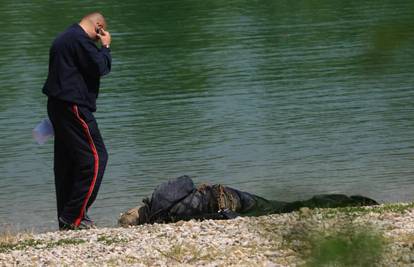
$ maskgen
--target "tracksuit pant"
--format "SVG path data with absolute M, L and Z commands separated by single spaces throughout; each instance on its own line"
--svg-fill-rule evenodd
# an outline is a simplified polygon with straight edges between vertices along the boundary
M 107 152 L 96 121 L 92 112 L 87 108 L 53 98 L 49 97 L 47 106 L 48 114 L 53 126 L 55 134 L 54 145 L 54 164 L 55 184 L 57 204 L 57 215 L 66 221 L 78 226 L 85 217 L 88 210 L 96 198 L 102 179 L 105 169 L 108 157 Z M 64 227 L 59 221 L 59 228 Z

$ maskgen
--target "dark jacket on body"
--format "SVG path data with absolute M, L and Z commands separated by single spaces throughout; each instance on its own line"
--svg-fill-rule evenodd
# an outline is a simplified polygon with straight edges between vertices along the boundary
M 94 41 L 90 39 L 86 32 L 77 24 L 74 24 L 63 32 L 54 40 L 50 49 L 49 68 L 48 77 L 43 88 L 43 93 L 51 97 L 86 107 L 92 112 L 96 111 L 96 98 L 98 97 L 100 81 L 100 77 L 109 73 L 111 68 L 111 58 L 110 49 L 103 47 L 99 49 L 96 45 Z

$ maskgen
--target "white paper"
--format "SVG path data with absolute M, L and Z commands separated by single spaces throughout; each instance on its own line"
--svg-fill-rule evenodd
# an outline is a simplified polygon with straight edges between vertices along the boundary
M 49 119 L 47 118 L 45 119 L 44 119 L 34 128 L 32 132 L 33 136 L 37 143 L 41 145 L 45 143 L 50 137 L 54 136 L 54 133 L 53 126 Z

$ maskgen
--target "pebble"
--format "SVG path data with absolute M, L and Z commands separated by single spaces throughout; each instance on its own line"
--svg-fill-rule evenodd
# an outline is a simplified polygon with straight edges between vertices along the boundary
M 265 256 L 272 257 L 276 257 L 280 256 L 280 253 L 276 251 L 265 251 L 264 254 Z
M 410 255 L 402 255 L 401 260 L 403 263 L 411 263 L 411 260 Z

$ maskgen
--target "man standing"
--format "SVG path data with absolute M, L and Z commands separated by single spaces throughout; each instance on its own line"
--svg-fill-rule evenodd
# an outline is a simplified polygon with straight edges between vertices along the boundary
M 111 42 L 111 36 L 106 30 L 106 22 L 102 14 L 95 12 L 85 16 L 78 24 L 74 24 L 56 37 L 50 49 L 49 68 L 48 76 L 42 91 L 48 96 L 47 110 L 55 132 L 54 149 L 54 163 L 55 183 L 59 229 L 82 229 L 94 227 L 94 223 L 87 215 L 87 211 L 96 198 L 101 183 L 108 157 L 106 149 L 93 114 L 96 110 L 96 101 L 99 91 L 100 77 L 109 73 L 111 68 L 111 56 L 109 46 Z M 100 49 L 95 45 L 99 40 L 101 44 Z

